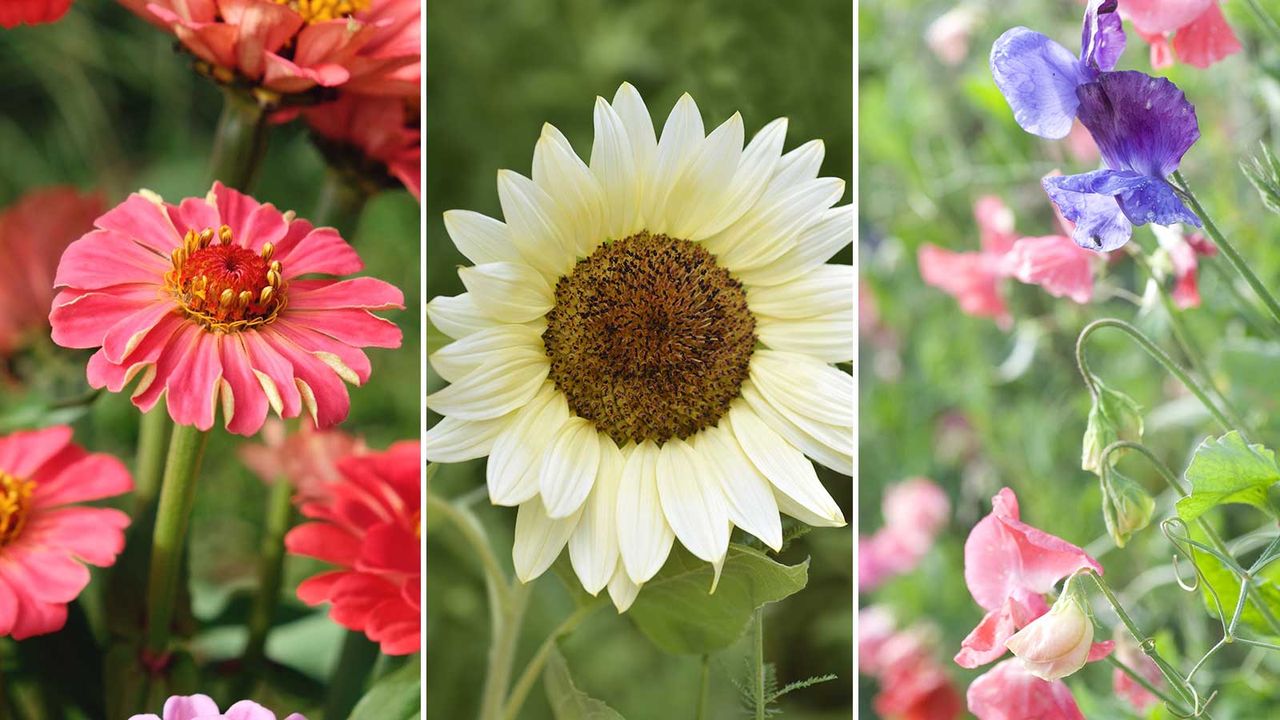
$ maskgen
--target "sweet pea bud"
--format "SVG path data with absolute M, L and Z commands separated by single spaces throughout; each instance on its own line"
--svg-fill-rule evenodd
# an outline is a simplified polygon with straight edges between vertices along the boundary
M 1113 468 L 1105 468 L 1101 475 L 1104 519 L 1108 531 L 1118 547 L 1124 547 L 1131 536 L 1145 528 L 1149 523 L 1154 513 L 1155 503 L 1151 495 L 1139 484 Z
M 1082 444 L 1082 469 L 1102 475 L 1102 453 L 1105 448 L 1116 441 L 1123 440 L 1136 442 L 1141 440 L 1143 429 L 1143 420 L 1139 406 L 1133 399 L 1123 393 L 1109 388 L 1095 378 L 1097 392 L 1094 398 Z M 1123 452 L 1117 451 L 1108 456 L 1108 462 L 1113 466 Z
M 1094 636 L 1094 626 L 1086 605 L 1087 599 L 1077 575 L 1069 578 L 1063 592 L 1049 611 L 1029 624 L 1006 641 L 1005 646 L 1021 660 L 1028 672 L 1046 681 L 1054 681 L 1070 675 L 1082 668 L 1088 660 Z

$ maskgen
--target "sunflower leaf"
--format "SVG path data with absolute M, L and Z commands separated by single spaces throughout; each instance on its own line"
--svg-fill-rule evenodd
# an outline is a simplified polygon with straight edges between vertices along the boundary
M 716 590 L 710 593 L 715 572 L 711 565 L 693 556 L 682 548 L 675 549 L 663 569 L 643 587 L 628 615 L 640 630 L 662 650 L 675 654 L 704 654 L 725 648 L 741 637 L 754 611 L 765 604 L 781 600 L 803 589 L 807 583 L 808 560 L 793 566 L 780 564 L 762 552 L 742 545 L 731 544 Z
M 624 720 L 623 716 L 601 701 L 590 697 L 575 686 L 566 662 L 558 649 L 553 649 L 548 657 L 543 673 L 543 681 L 549 705 L 556 720 Z

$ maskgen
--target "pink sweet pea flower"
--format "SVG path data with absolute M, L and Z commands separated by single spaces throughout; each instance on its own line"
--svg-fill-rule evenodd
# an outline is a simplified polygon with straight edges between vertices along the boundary
M 20 24 L 27 24 L 31 25 L 54 22 L 62 18 L 72 4 L 72 0 L 3 0 L 0 4 L 0 27 L 13 28 Z
M 342 568 L 311 577 L 298 586 L 297 596 L 309 605 L 330 602 L 330 619 L 348 629 L 362 631 L 388 655 L 406 655 L 420 650 L 420 566 L 421 552 L 420 479 L 421 457 L 419 441 L 404 441 L 384 451 L 345 458 L 337 464 L 344 480 L 330 487 L 330 500 L 303 503 L 301 513 L 314 521 L 296 527 L 286 535 L 285 546 L 290 553 L 317 558 Z
M 1093 643 L 1094 631 L 1093 621 L 1087 610 L 1087 596 L 1079 584 L 1079 578 L 1071 578 L 1050 611 L 1034 620 L 1007 640 L 1006 647 L 1023 662 L 1028 672 L 1044 680 L 1056 680 L 1073 674 L 1090 662 L 1105 658 L 1114 649 L 1114 642 Z
M 1154 660 L 1137 647 L 1129 635 L 1117 632 L 1116 655 L 1121 662 L 1131 668 L 1135 668 L 1148 682 L 1157 687 L 1164 686 L 1165 680 Z M 1113 686 L 1117 695 L 1124 699 L 1140 713 L 1159 703 L 1159 698 L 1118 667 L 1113 669 Z
M 83 194 L 71 187 L 51 187 L 27 193 L 0 215 L 0 255 L 6 259 L 0 266 L 0 357 L 10 354 L 22 346 L 25 338 L 33 332 L 48 332 L 48 308 L 54 298 L 54 278 L 60 257 L 67 246 L 93 227 L 93 219 L 102 213 L 102 198 L 97 194 Z
M 67 604 L 76 599 L 91 579 L 85 563 L 101 567 L 112 566 L 124 545 L 124 532 L 130 518 L 118 510 L 74 505 L 123 494 L 133 489 L 132 478 L 121 462 L 106 454 L 91 454 L 72 442 L 71 428 L 59 426 L 35 431 L 17 432 L 0 438 L 0 635 L 19 640 L 60 630 L 66 622 Z
M 1065 297 L 1083 305 L 1092 299 L 1093 290 L 1095 254 L 1079 246 L 1067 235 L 1042 236 L 1019 239 L 1005 256 L 1003 270 L 1010 276 L 1026 284 L 1038 285 L 1054 297 Z
M 861 591 L 870 591 L 890 577 L 908 572 L 916 567 L 932 546 L 938 533 L 945 525 L 950 516 L 950 503 L 945 493 L 937 484 L 926 478 L 915 478 L 891 486 L 885 494 L 882 505 L 885 524 L 871 536 L 860 540 L 859 553 L 859 586 Z
M 361 347 L 399 347 L 402 332 L 393 324 L 370 311 L 403 307 L 403 295 L 394 287 L 377 279 L 303 279 L 312 274 L 345 275 L 364 267 L 354 249 L 331 228 L 314 228 L 310 223 L 216 183 L 208 195 L 171 206 L 150 192 L 136 193 L 97 220 L 96 229 L 71 245 L 61 259 L 55 283 L 60 288 L 50 316 L 54 342 L 69 348 L 99 348 L 87 365 L 89 384 L 118 392 L 135 377 L 143 377 L 132 395 L 134 405 L 147 412 L 165 395 L 168 412 L 177 423 L 210 429 L 219 404 L 228 431 L 248 436 L 259 431 L 270 409 L 282 417 L 298 417 L 305 410 L 316 427 L 328 428 L 344 420 L 350 408 L 346 383 L 364 384 L 372 368 Z
M 371 193 L 399 181 L 415 198 L 420 200 L 421 186 L 420 164 L 421 148 L 416 98 L 412 100 L 412 107 L 402 99 L 343 94 L 337 101 L 303 109 L 301 114 L 314 133 L 330 162 L 339 165 L 352 176 L 368 182 L 372 179 Z
M 968 710 L 981 720 L 1085 720 L 1067 685 L 1060 680 L 1045 681 L 1029 673 L 1018 660 L 1012 659 L 1000 663 L 972 682 L 967 693 Z
M 1139 34 L 1152 45 L 1151 63 L 1156 69 L 1172 65 L 1174 57 L 1197 68 L 1205 68 L 1241 50 L 1240 42 L 1223 15 L 1218 0 L 1120 0 L 1120 11 L 1132 21 Z
M 368 451 L 363 440 L 337 429 L 317 430 L 303 423 L 296 432 L 286 433 L 285 422 L 272 418 L 264 424 L 262 434 L 264 444 L 246 443 L 239 448 L 238 454 L 242 462 L 265 483 L 270 484 L 282 480 L 291 484 L 296 490 L 295 500 L 299 502 L 313 502 L 324 501 L 330 497 L 329 488 L 343 480 L 336 464 L 344 457 L 363 454 Z
M 165 702 L 162 717 L 154 714 L 145 714 L 133 715 L 129 720 L 276 720 L 275 714 L 257 703 L 247 700 L 240 701 L 231 706 L 224 715 L 214 701 L 206 695 L 198 694 L 189 696 L 172 696 Z M 283 720 L 307 720 L 300 713 L 292 713 Z
M 859 611 L 859 671 L 877 679 L 881 689 L 873 701 L 878 716 L 898 720 L 953 720 L 960 717 L 963 707 L 960 695 L 934 657 L 932 651 L 932 630 L 925 626 L 918 626 L 903 632 L 894 632 L 892 614 L 884 607 L 872 606 Z
M 993 499 L 993 511 L 973 528 L 965 544 L 965 581 L 973 598 L 987 613 L 979 624 L 963 642 L 955 662 L 963 667 L 975 668 L 998 659 L 1006 652 L 1005 644 L 1014 633 L 1048 611 L 1043 595 L 1051 591 L 1059 581 L 1083 569 L 1093 569 L 1101 574 L 1102 567 L 1079 547 L 1021 522 L 1017 500 L 1011 488 L 1003 488 Z
M 969 51 L 970 41 L 975 28 L 982 19 L 980 13 L 971 7 L 962 5 L 951 9 L 933 21 L 927 28 L 925 34 L 926 45 L 941 62 L 950 66 L 956 66 L 963 62 Z
M 370 94 L 408 97 L 417 92 L 421 75 L 420 23 L 422 0 L 344 0 L 333 2 L 300 3 L 283 0 L 121 0 L 132 12 L 175 35 L 184 48 L 208 66 L 203 69 L 221 83 L 247 84 L 284 95 L 304 93 L 320 86 Z

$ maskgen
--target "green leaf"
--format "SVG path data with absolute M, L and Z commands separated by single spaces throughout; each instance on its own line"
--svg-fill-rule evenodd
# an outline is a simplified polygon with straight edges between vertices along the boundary
M 575 686 L 565 660 L 558 649 L 553 648 L 547 659 L 543 672 L 543 683 L 554 720 L 624 720 L 623 716 L 601 701 L 590 697 Z
M 1268 498 L 1268 487 L 1280 480 L 1280 470 L 1273 452 L 1259 444 L 1247 445 L 1239 432 L 1232 431 L 1218 439 L 1208 438 L 1198 447 L 1185 475 L 1192 488 L 1191 495 L 1178 501 L 1177 512 L 1186 521 L 1194 520 L 1217 505 L 1232 503 L 1250 504 L 1274 515 L 1275 511 Z
M 1206 552 L 1196 551 L 1196 563 L 1204 577 L 1201 592 L 1207 611 L 1211 616 L 1218 617 L 1218 612 L 1210 591 L 1216 592 L 1222 606 L 1223 622 L 1229 622 L 1238 602 L 1241 588 L 1241 577 L 1218 558 Z M 1257 594 L 1273 616 L 1280 617 L 1280 585 L 1276 584 L 1280 576 L 1280 563 L 1271 563 L 1253 579 Z M 1255 632 L 1268 636 L 1272 635 L 1271 628 L 1254 602 L 1246 602 L 1241 615 L 1241 623 Z M 1203 543 L 1208 543 L 1208 538 L 1197 529 L 1192 531 L 1192 537 Z
M 420 657 L 416 655 L 402 667 L 379 679 L 358 702 L 350 715 L 348 720 L 410 720 L 419 714 L 421 695 L 420 685 L 421 679 Z
M 793 566 L 779 564 L 760 551 L 731 543 L 716 591 L 709 593 L 715 575 L 712 566 L 680 548 L 675 549 L 662 570 L 644 586 L 628 614 L 639 629 L 663 650 L 676 654 L 705 654 L 728 647 L 741 636 L 755 610 L 766 603 L 778 601 L 803 589 L 807 583 L 808 560 Z

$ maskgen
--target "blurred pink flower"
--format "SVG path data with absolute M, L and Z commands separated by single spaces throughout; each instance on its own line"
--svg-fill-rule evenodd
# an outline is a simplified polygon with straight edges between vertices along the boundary
M 1181 226 L 1163 226 L 1153 225 L 1153 231 L 1161 248 L 1168 256 L 1174 279 L 1174 286 L 1171 292 L 1171 296 L 1175 304 L 1182 310 L 1198 307 L 1201 301 L 1198 286 L 1198 263 L 1200 257 L 1210 257 L 1217 253 L 1217 247 L 1202 234 L 1197 232 L 1185 236 Z
M 323 502 L 330 497 L 329 488 L 343 479 L 338 469 L 338 461 L 344 457 L 369 452 L 363 440 L 337 429 L 318 430 L 303 422 L 295 433 L 287 433 L 285 422 L 272 418 L 266 421 L 262 430 L 263 443 L 244 443 L 238 451 L 241 461 L 265 483 L 269 484 L 281 480 L 288 482 L 296 489 L 296 502 Z
M 916 567 L 932 546 L 938 533 L 945 525 L 950 516 L 950 504 L 945 493 L 937 484 L 926 478 L 915 478 L 892 485 L 886 492 L 882 504 L 882 513 L 886 523 L 871 536 L 860 540 L 859 555 L 859 586 L 862 591 L 870 591 L 890 577 L 908 572 Z
M 3 0 L 0 4 L 0 27 L 9 28 L 15 27 L 19 24 L 27 24 L 31 25 L 54 22 L 62 18 L 72 4 L 72 0 Z
M 67 619 L 67 604 L 75 600 L 90 582 L 89 564 L 104 568 L 114 564 L 124 545 L 124 530 L 130 523 L 128 516 L 117 510 L 76 505 L 126 493 L 133 489 L 132 477 L 121 462 L 108 454 L 90 453 L 72 442 L 71 427 L 59 426 L 39 430 L 18 432 L 0 437 L 0 635 L 20 640 L 61 630 Z
M 1066 146 L 1071 157 L 1077 162 L 1083 164 L 1097 164 L 1100 158 L 1100 152 L 1091 134 L 1077 118 L 1073 123 L 1066 139 Z M 1055 204 L 1055 213 L 1057 209 Z
M 1093 291 L 1095 253 L 1080 247 L 1068 235 L 1020 238 L 1003 258 L 1003 270 L 1010 276 L 1026 284 L 1038 285 L 1053 297 L 1066 297 L 1079 304 L 1086 304 L 1092 299 Z
M 937 58 L 946 65 L 955 66 L 963 62 L 969 51 L 971 36 L 980 19 L 979 13 L 971 7 L 962 5 L 951 9 L 933 21 L 925 31 L 926 44 Z
M 29 192 L 0 214 L 0 255 L 6 259 L 0 266 L 0 356 L 11 354 L 23 344 L 25 335 L 38 331 L 47 334 L 49 310 L 55 295 L 54 278 L 60 257 L 67 246 L 92 228 L 94 219 L 102 212 L 102 199 L 97 193 L 83 194 L 71 187 L 51 187 Z
M 1012 490 L 1004 487 L 993 499 L 993 511 L 974 526 L 965 544 L 965 581 L 973 598 L 987 613 L 978 625 L 963 642 L 955 662 L 963 667 L 975 668 L 998 659 L 1006 652 L 1005 642 L 1018 630 L 1049 611 L 1043 595 L 1053 590 L 1057 582 L 1082 569 L 1090 568 L 1101 573 L 1102 567 L 1080 548 L 1020 521 L 1018 502 Z
M 960 717 L 963 707 L 960 695 L 932 653 L 932 632 L 925 626 L 918 626 L 903 632 L 894 632 L 892 612 L 881 606 L 870 606 L 859 611 L 859 671 L 877 679 L 881 689 L 873 701 L 877 715 L 892 720 L 952 720 Z
M 421 188 L 420 162 L 421 158 L 420 132 L 416 110 L 417 100 L 412 100 L 413 112 L 404 99 L 380 97 L 343 93 L 337 101 L 303 109 L 301 115 L 325 147 L 326 155 L 341 157 L 355 174 L 363 178 L 387 178 L 392 183 L 399 181 L 419 201 Z
M 242 700 L 229 707 L 225 714 L 221 713 L 214 701 L 206 695 L 198 694 L 189 696 L 172 696 L 165 702 L 162 717 L 154 714 L 145 714 L 133 715 L 129 720 L 276 720 L 275 714 L 257 703 L 247 700 Z M 292 713 L 283 720 L 307 720 L 302 714 Z
M 1062 680 L 1048 681 L 1042 680 L 1029 673 L 1018 660 L 1012 659 L 1000 663 L 972 682 L 967 693 L 968 710 L 980 720 L 1085 720 L 1067 685 Z
M 1174 58 L 1198 68 L 1205 68 L 1241 50 L 1241 44 L 1223 15 L 1218 0 L 1120 0 L 1121 13 L 1130 19 L 1138 33 L 1151 44 L 1151 62 L 1153 67 L 1159 69 L 1173 64 Z
M 1117 659 L 1128 667 L 1136 669 L 1148 682 L 1157 687 L 1164 686 L 1164 678 L 1154 660 L 1137 648 L 1130 636 L 1117 632 L 1116 653 Z M 1160 699 L 1118 667 L 1113 669 L 1113 684 L 1116 694 L 1125 700 L 1141 713 L 1158 703 Z

